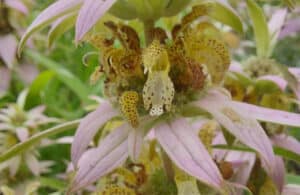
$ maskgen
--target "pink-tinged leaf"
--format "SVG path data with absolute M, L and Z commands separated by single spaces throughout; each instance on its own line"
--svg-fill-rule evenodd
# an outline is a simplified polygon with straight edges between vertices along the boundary
M 29 132 L 27 128 L 23 127 L 18 127 L 16 128 L 16 132 L 18 139 L 22 142 L 23 142 L 27 140 L 29 136 Z
M 5 4 L 9 7 L 13 9 L 15 9 L 23 13 L 24 14 L 28 14 L 28 9 L 24 3 L 22 1 L 18 0 L 8 0 L 4 2 L 6 3 Z
M 155 129 L 155 134 L 160 144 L 171 159 L 179 168 L 203 182 L 215 188 L 219 189 L 223 188 L 224 182 L 222 177 L 216 165 L 203 145 L 195 133 L 192 129 L 184 119 L 177 119 L 169 125 L 165 123 L 158 125 Z
M 35 116 L 43 115 L 41 114 L 45 111 L 46 107 L 47 106 L 41 105 L 33 108 L 29 111 L 28 110 L 28 115 L 32 117 L 37 117 Z
M 53 22 L 60 17 L 79 8 L 80 5 L 82 4 L 83 0 L 59 0 L 51 5 L 40 13 L 38 16 L 27 29 L 21 39 L 18 50 L 18 52 L 19 56 L 26 42 L 31 34 L 45 27 Z
M 70 29 L 75 25 L 75 22 L 77 17 L 77 13 L 78 12 L 74 11 L 58 19 L 52 24 L 48 34 L 48 47 L 50 48 L 55 40 L 57 39 L 64 33 Z
M 128 155 L 128 136 L 130 127 L 126 123 L 115 130 L 102 140 L 97 148 L 91 150 L 86 152 L 79 161 L 78 166 L 79 168 L 75 177 L 74 181 L 71 186 L 70 191 L 74 192 L 78 190 L 91 184 L 101 177 L 107 174 L 120 165 L 127 159 Z
M 9 68 L 12 68 L 14 64 L 16 58 L 17 42 L 17 41 L 14 35 L 10 34 L 2 36 L 0 36 L 0 46 L 1 44 L 0 51 L 0 57 Z
M 243 69 L 240 63 L 236 61 L 232 61 L 229 67 L 229 71 L 234 72 L 236 72 L 240 74 L 244 74 Z
M 277 187 L 277 189 L 281 192 L 282 192 L 285 182 L 285 167 L 283 159 L 277 156 L 276 155 L 275 162 L 275 170 L 277 171 L 274 171 L 272 176 L 271 177 L 273 181 Z
M 40 172 L 40 166 L 39 162 L 36 157 L 32 154 L 26 154 L 25 159 L 26 164 L 30 170 L 35 176 L 39 176 Z
M 245 152 L 229 151 L 226 156 L 226 161 L 242 161 L 242 164 L 238 166 L 235 170 L 235 172 L 232 178 L 232 181 L 244 185 L 248 184 L 247 183 L 249 178 L 256 159 L 256 155 L 253 153 Z
M 0 67 L 0 76 L 1 80 L 0 85 L 0 97 L 6 93 L 10 85 L 11 75 L 11 71 L 6 67 Z
M 284 187 L 282 194 L 283 195 L 299 195 L 300 189 L 300 185 L 293 184 L 289 184 L 285 186 Z
M 15 176 L 19 169 L 20 168 L 21 158 L 20 156 L 17 156 L 15 157 L 10 160 L 9 161 L 9 172 L 11 177 Z
M 269 31 L 272 41 L 276 42 L 276 41 L 281 30 L 284 24 L 285 19 L 287 14 L 287 10 L 285 7 L 284 9 L 280 9 L 276 10 L 274 14 L 272 16 L 268 24 Z
M 279 39 L 282 39 L 286 37 L 287 36 L 289 36 L 297 34 L 299 31 L 300 33 L 300 18 L 298 17 L 295 18 L 290 20 L 286 22 L 286 23 L 281 31 L 279 35 Z
M 91 29 L 93 25 L 95 25 L 100 18 L 104 15 L 106 11 L 108 11 L 110 7 L 114 4 L 116 0 L 96 0 L 98 1 L 92 0 L 85 0 L 81 9 L 80 9 L 76 23 L 76 32 L 75 39 L 77 42 L 81 40 L 87 32 Z
M 273 82 L 283 91 L 285 90 L 288 84 L 288 82 L 286 80 L 279 76 L 275 75 L 268 75 L 260 77 L 259 76 L 258 80 L 267 80 Z
M 206 110 L 223 126 L 239 140 L 248 146 L 256 150 L 260 154 L 263 163 L 267 169 L 270 176 L 274 170 L 275 164 L 274 165 L 275 157 L 273 152 L 272 145 L 268 137 L 263 129 L 257 121 L 242 107 L 235 105 L 232 101 L 224 99 L 224 97 L 215 93 L 213 97 L 210 93 L 197 102 L 198 106 Z
M 129 155 L 133 161 L 137 161 L 139 157 L 141 150 L 143 142 L 143 133 L 142 129 L 132 129 L 129 134 L 128 139 L 128 147 Z
M 290 126 L 299 126 L 300 128 L 300 114 L 291 113 L 291 112 L 280 111 L 278 110 L 261 107 L 245 103 L 237 102 L 234 101 L 232 104 L 245 113 L 248 117 L 255 118 L 261 121 L 270 122 Z
M 82 120 L 75 134 L 74 139 L 71 150 L 71 155 L 72 161 L 74 164 L 76 166 L 81 156 L 86 149 L 93 138 L 98 131 L 105 123 L 118 114 L 117 111 L 114 110 L 109 102 L 105 102 L 100 105 L 98 109 L 90 113 L 82 119 Z
M 217 160 L 218 161 L 219 161 L 225 158 L 225 157 L 227 153 L 227 151 L 222 149 L 213 149 L 213 158 Z M 212 143 L 212 145 L 227 144 L 227 143 L 224 136 L 222 132 L 218 132 L 215 137 Z
M 299 101 L 300 99 L 300 68 L 289 68 L 289 70 L 288 68 L 289 72 L 293 74 L 298 81 L 298 83 L 295 87 L 294 86 L 292 90 L 293 90 Z
M 31 64 L 23 64 L 17 67 L 19 68 L 16 70 L 18 74 L 18 76 L 24 83 L 29 84 L 34 80 L 39 73 L 39 71 L 36 66 L 35 66 Z
M 283 134 L 279 134 L 281 135 L 276 135 L 271 137 L 271 139 L 274 145 L 281 147 L 294 152 L 300 155 L 300 142 L 296 139 L 294 137 Z

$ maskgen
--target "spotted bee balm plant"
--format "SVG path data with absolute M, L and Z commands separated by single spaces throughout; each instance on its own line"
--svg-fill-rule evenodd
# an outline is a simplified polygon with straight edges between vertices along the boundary
M 172 170 L 178 173 L 183 171 L 199 181 L 207 188 L 215 189 L 215 194 L 237 194 L 242 186 L 239 181 L 230 179 L 234 172 L 226 174 L 227 167 L 232 168 L 232 164 L 216 160 L 213 154 L 213 141 L 217 133 L 232 136 L 233 142 L 240 146 L 245 146 L 256 153 L 264 170 L 275 187 L 276 194 L 282 192 L 282 182 L 277 170 L 279 163 L 273 151 L 272 144 L 260 122 L 270 122 L 290 126 L 300 126 L 300 115 L 290 112 L 272 109 L 235 101 L 223 86 L 224 79 L 231 63 L 230 53 L 223 39 L 219 25 L 215 25 L 215 21 L 229 26 L 240 32 L 244 31 L 240 19 L 228 4 L 221 1 L 215 1 L 195 3 L 194 1 L 166 0 L 162 1 L 154 0 L 149 1 L 131 0 L 59 0 L 51 5 L 38 16 L 28 28 L 20 43 L 19 51 L 21 51 L 29 36 L 34 32 L 52 23 L 49 38 L 55 28 L 62 25 L 67 26 L 59 34 L 75 25 L 75 41 L 87 41 L 99 50 L 99 66 L 91 76 L 91 80 L 96 83 L 99 78 L 104 77 L 104 98 L 97 109 L 81 119 L 72 144 L 71 157 L 76 173 L 67 193 L 73 193 L 95 182 L 119 167 L 127 161 L 139 162 L 143 145 L 149 137 L 157 140 L 163 161 L 170 162 L 163 165 L 168 175 L 172 180 Z M 190 4 L 194 4 L 179 21 L 169 31 L 154 24 L 162 17 L 174 17 Z M 100 21 L 109 33 L 95 32 L 100 18 L 108 11 L 114 16 L 113 20 Z M 137 19 L 143 26 L 143 34 L 128 24 L 127 20 Z M 102 130 L 105 125 L 121 120 L 118 126 L 110 129 L 107 135 Z M 200 129 L 194 123 L 205 123 Z M 211 121 L 215 121 L 215 128 L 210 128 Z M 193 186 L 197 189 L 198 184 L 194 181 Z M 235 192 L 231 192 L 235 188 L 239 189 Z M 94 147 L 89 147 L 92 141 Z M 249 0 L 252 5 L 255 1 Z M 134 193 L 139 193 L 137 189 Z

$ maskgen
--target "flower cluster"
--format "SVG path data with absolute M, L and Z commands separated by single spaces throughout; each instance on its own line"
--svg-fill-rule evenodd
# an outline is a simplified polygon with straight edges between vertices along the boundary
M 25 141 L 34 134 L 37 133 L 42 125 L 46 125 L 50 123 L 58 122 L 58 119 L 49 117 L 43 114 L 45 107 L 43 106 L 39 106 L 27 111 L 24 109 L 26 96 L 26 90 L 19 97 L 17 103 L 10 104 L 5 108 L 0 109 L 0 153 L 2 153 L 9 149 L 13 146 L 17 144 Z M 16 156 L 10 160 L 0 164 L 0 170 L 6 170 L 1 173 L 1 179 L 10 178 L 15 177 L 18 172 L 24 161 L 29 169 L 34 175 L 38 175 L 43 172 L 47 172 L 48 167 L 52 165 L 51 161 L 39 162 L 38 157 L 38 151 L 34 148 L 30 148 L 26 153 Z M 39 144 L 43 146 L 43 143 Z

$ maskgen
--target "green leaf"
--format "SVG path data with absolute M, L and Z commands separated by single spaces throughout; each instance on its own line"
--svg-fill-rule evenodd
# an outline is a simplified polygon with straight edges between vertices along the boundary
M 274 82 L 267 80 L 256 80 L 255 84 L 255 88 L 258 93 L 260 94 L 273 93 L 277 92 L 281 92 L 281 90 Z
M 77 15 L 76 13 L 72 13 L 62 18 L 56 23 L 54 24 L 48 34 L 48 47 L 51 47 L 54 41 L 60 37 L 63 34 L 74 26 L 76 19 Z
M 41 132 L 34 135 L 24 142 L 17 144 L 12 147 L 0 155 L 0 163 L 1 163 L 10 159 L 17 155 L 21 154 L 32 147 L 32 146 L 36 144 L 43 139 L 71 129 L 75 128 L 79 125 L 80 121 L 81 120 L 75 120 L 73 121 L 64 123 L 57 126 L 53 127 Z
M 273 149 L 274 149 L 274 153 L 277 155 L 284 157 L 284 158 L 292 160 L 298 163 L 300 163 L 300 155 L 284 148 L 276 146 L 274 146 Z
M 290 184 L 296 184 L 300 185 L 300 176 L 298 175 L 287 174 L 286 177 L 287 183 Z
M 257 51 L 257 55 L 260 57 L 268 57 L 270 46 L 270 40 L 268 27 L 266 19 L 262 9 L 256 4 L 254 0 L 247 0 L 247 6 L 250 17 L 251 18 L 254 32 L 256 45 Z
M 240 18 L 232 8 L 226 3 L 223 2 L 225 1 L 217 0 L 213 5 L 213 9 L 209 14 L 209 16 L 217 20 L 222 23 L 231 27 L 238 32 L 242 34 L 243 34 L 243 25 Z
M 30 50 L 26 50 L 25 53 L 26 55 L 41 65 L 55 72 L 60 81 L 62 82 L 66 85 L 84 102 L 88 100 L 89 93 L 90 91 L 88 87 L 80 80 L 76 77 L 69 71 L 66 69 L 61 65 L 42 55 L 37 52 Z
M 44 71 L 37 76 L 29 88 L 29 90 L 26 101 L 25 108 L 28 109 L 30 108 L 38 105 L 41 104 L 41 96 L 40 98 L 41 93 L 47 84 L 53 77 L 56 74 L 52 71 Z
M 39 181 L 41 184 L 41 186 L 46 187 L 60 191 L 64 190 L 66 188 L 67 184 L 67 183 L 61 180 L 53 178 L 47 177 L 41 177 L 40 176 Z

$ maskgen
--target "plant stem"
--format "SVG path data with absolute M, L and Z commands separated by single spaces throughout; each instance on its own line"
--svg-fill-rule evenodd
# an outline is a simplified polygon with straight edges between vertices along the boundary
M 24 152 L 29 148 L 40 141 L 41 139 L 52 136 L 70 129 L 74 128 L 78 126 L 80 122 L 80 120 L 75 120 L 73 121 L 67 122 L 63 124 L 58 125 L 54 127 L 50 128 L 39 133 L 34 135 L 24 142 L 17 144 L 12 147 L 0 156 L 0 163 L 1 163 L 10 159 Z
M 154 27 L 154 23 L 156 23 L 152 20 L 148 20 L 143 22 L 144 26 L 144 30 L 145 38 L 146 46 L 147 46 L 151 43 L 152 39 L 151 31 Z

